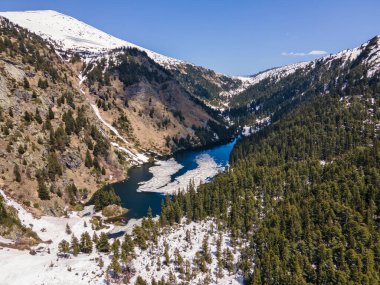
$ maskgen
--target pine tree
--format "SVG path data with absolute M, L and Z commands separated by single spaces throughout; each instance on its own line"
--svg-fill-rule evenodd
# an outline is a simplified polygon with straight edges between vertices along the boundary
M 148 283 L 140 276 L 138 276 L 136 280 L 135 285 L 148 285 Z
M 234 263 L 233 265 L 234 258 L 232 253 L 230 249 L 228 248 L 224 251 L 223 256 L 224 254 L 224 267 L 226 268 L 230 275 L 232 274 L 234 267 Z
M 50 199 L 50 195 L 48 191 L 47 187 L 42 176 L 38 176 L 37 178 L 38 186 L 38 194 L 40 199 L 43 200 L 48 200 Z
M 49 121 L 54 119 L 54 113 L 51 107 L 49 107 L 48 112 L 48 116 L 47 117 Z
M 36 108 L 35 116 L 35 120 L 40 124 L 42 124 L 43 121 L 40 115 L 38 108 Z
M 103 268 L 104 264 L 104 262 L 101 256 L 99 259 L 99 260 L 98 264 L 100 268 Z
M 25 111 L 24 114 L 24 120 L 28 123 L 32 121 L 32 115 L 27 111 Z
M 169 246 L 166 241 L 164 244 L 164 251 L 165 261 L 165 265 L 169 266 L 170 261 L 169 250 Z
M 54 181 L 56 175 L 61 176 L 62 174 L 62 168 L 60 163 L 55 152 L 51 152 L 48 157 L 48 165 L 47 167 L 48 171 L 48 175 L 51 181 Z
M 95 231 L 94 230 L 92 240 L 94 244 L 97 244 L 99 239 Z
M 96 247 L 99 252 L 107 252 L 107 254 L 110 250 L 110 245 L 109 243 L 107 234 L 106 234 L 103 232 L 102 232 L 99 237 L 97 244 L 96 242 Z
M 68 223 L 66 223 L 66 230 L 65 228 L 66 234 L 71 235 L 72 233 L 70 226 L 69 227 Z
M 186 232 L 185 239 L 188 244 L 191 244 L 191 234 L 189 230 L 186 230 Z
M 255 266 L 252 279 L 251 284 L 252 285 L 261 285 L 262 283 L 261 277 L 261 273 L 260 266 L 256 265 Z
M 21 182 L 21 176 L 20 169 L 17 163 L 16 165 L 15 163 L 14 170 L 15 179 L 17 182 Z
M 49 85 L 47 79 L 43 80 L 40 78 L 38 82 L 38 87 L 42 89 L 45 89 L 49 87 Z
M 63 256 L 67 256 L 68 252 L 69 254 L 70 247 L 70 243 L 65 240 L 63 240 L 59 243 L 58 248 L 59 252 L 63 254 L 65 255 Z
M 181 267 L 183 263 L 183 259 L 177 247 L 175 250 L 174 256 L 175 254 L 175 264 L 179 267 Z
M 216 255 L 217 259 L 217 278 L 222 278 L 223 276 L 223 270 L 222 253 L 221 245 L 222 243 L 222 238 L 220 235 L 220 237 L 217 241 L 217 251 Z
M 71 249 L 73 253 L 74 256 L 77 256 L 80 252 L 80 246 L 78 238 L 74 235 L 72 235 L 71 242 Z
M 206 262 L 210 264 L 212 260 L 211 259 L 211 255 L 208 245 L 208 236 L 205 236 L 202 243 L 202 253 Z
M 129 234 L 125 234 L 124 236 L 124 240 L 121 247 L 123 252 L 128 256 L 129 255 L 133 255 L 134 253 L 134 243 L 131 236 Z
M 115 279 L 116 277 L 117 279 L 122 272 L 122 269 L 118 259 L 116 256 L 113 256 L 109 268 L 113 273 L 115 275 Z
M 85 165 L 87 168 L 91 168 L 93 166 L 93 162 L 91 156 L 91 155 L 88 149 L 87 150 L 85 160 Z
M 86 253 L 91 253 L 93 249 L 93 244 L 90 236 L 88 232 L 86 230 L 81 236 L 80 244 L 80 248 L 81 252 Z
M 120 241 L 117 239 L 116 238 L 112 244 L 111 248 L 114 256 L 118 257 L 119 259 L 120 255 Z
M 65 122 L 65 130 L 68 136 L 75 132 L 76 128 L 76 123 L 73 117 L 72 111 L 70 110 L 65 114 L 64 113 L 63 118 Z

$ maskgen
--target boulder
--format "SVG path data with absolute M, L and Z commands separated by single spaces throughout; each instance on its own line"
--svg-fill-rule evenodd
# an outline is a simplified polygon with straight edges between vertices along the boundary
M 67 168 L 71 169 L 75 169 L 80 167 L 82 163 L 82 159 L 77 154 L 73 153 L 67 153 L 62 156 L 61 159 L 62 164 L 64 164 Z

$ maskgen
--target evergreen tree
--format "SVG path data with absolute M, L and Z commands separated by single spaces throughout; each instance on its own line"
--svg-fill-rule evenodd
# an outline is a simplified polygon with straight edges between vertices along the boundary
M 129 234 L 125 234 L 124 236 L 124 240 L 121 247 L 122 248 L 122 252 L 123 250 L 127 256 L 129 255 L 133 255 L 134 253 L 134 243 L 131 236 Z
M 78 238 L 74 235 L 72 235 L 71 242 L 71 249 L 73 253 L 74 256 L 76 256 L 80 253 L 81 249 Z
M 42 124 L 43 121 L 41 116 L 40 115 L 39 111 L 36 107 L 35 118 L 35 120 L 40 124 Z
M 61 176 L 62 174 L 62 170 L 61 165 L 59 161 L 55 152 L 51 152 L 48 157 L 48 163 L 47 167 L 48 171 L 48 175 L 51 181 L 54 181 L 56 175 Z
M 71 235 L 72 233 L 70 226 L 69 227 L 68 223 L 66 223 L 66 230 L 65 228 L 66 234 Z
M 121 205 L 121 201 L 119 196 L 115 193 L 115 191 L 112 187 L 106 186 L 104 186 L 95 192 L 95 193 L 89 202 L 90 204 L 94 204 L 95 206 L 95 210 L 98 211 L 102 210 L 105 207 L 109 205 L 115 204 L 116 205 Z
M 116 256 L 113 256 L 109 268 L 113 273 L 116 279 L 117 279 L 122 272 L 122 269 L 118 259 Z
M 148 283 L 140 276 L 138 276 L 136 280 L 135 285 L 148 285 Z
M 210 264 L 212 260 L 211 259 L 211 255 L 208 245 L 208 236 L 205 236 L 202 242 L 202 253 L 204 257 L 206 262 Z
M 169 246 L 165 241 L 164 246 L 164 251 L 165 261 L 165 265 L 169 266 L 170 262 L 169 250 Z
M 44 180 L 44 177 L 40 175 L 37 176 L 38 188 L 38 195 L 41 200 L 50 200 L 50 195 Z
M 85 165 L 87 168 L 91 168 L 93 165 L 93 163 L 90 152 L 88 151 L 90 150 L 87 150 L 85 160 Z
M 20 169 L 17 163 L 16 165 L 15 163 L 14 170 L 15 179 L 17 182 L 21 182 L 21 176 Z
M 97 244 L 99 239 L 95 231 L 94 230 L 92 240 L 94 244 Z
M 224 267 L 226 268 L 230 275 L 231 275 L 234 269 L 234 265 L 233 262 L 234 260 L 233 255 L 230 249 L 228 248 L 227 248 L 224 253 Z
M 102 232 L 99 237 L 97 244 L 96 242 L 96 247 L 99 252 L 107 252 L 107 254 L 110 250 L 110 245 L 109 243 L 107 234 L 106 234 L 103 232 Z
M 86 231 L 81 235 L 80 244 L 80 251 L 83 253 L 91 253 L 93 249 L 93 244 L 90 236 L 88 232 Z
M 118 257 L 119 259 L 120 255 L 120 241 L 117 239 L 116 238 L 112 244 L 111 248 L 114 256 Z
M 48 116 L 47 117 L 49 121 L 54 119 L 54 113 L 51 107 L 49 107 L 48 112 Z
M 67 240 L 63 240 L 59 243 L 58 248 L 59 252 L 61 253 L 65 256 L 67 256 L 69 252 L 70 248 L 69 242 L 65 241 Z

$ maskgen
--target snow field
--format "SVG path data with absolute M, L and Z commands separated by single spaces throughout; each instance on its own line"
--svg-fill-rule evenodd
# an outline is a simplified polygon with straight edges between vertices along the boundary
M 59 285 L 103 284 L 103 272 L 110 262 L 110 258 L 105 254 L 99 254 L 95 252 L 88 254 L 80 254 L 76 257 L 62 258 L 57 257 L 59 242 L 63 239 L 71 242 L 71 234 L 66 234 L 66 224 L 68 224 L 73 234 L 79 239 L 82 233 L 88 231 L 91 237 L 95 231 L 91 229 L 91 225 L 90 221 L 93 215 L 80 217 L 78 212 L 69 214 L 68 218 L 58 217 L 43 216 L 39 219 L 34 217 L 19 204 L 6 196 L 1 189 L 0 193 L 5 199 L 6 204 L 15 208 L 18 212 L 20 220 L 24 226 L 32 228 L 43 241 L 51 241 L 51 243 L 42 243 L 34 247 L 37 253 L 36 255 L 31 255 L 27 250 L 21 251 L 14 249 L 8 249 L 4 248 L 0 250 L 0 285 L 18 285 L 22 284 L 33 285 L 41 284 L 52 285 L 56 284 Z M 101 255 L 105 265 L 101 270 L 94 259 Z M 96 231 L 98 235 L 104 230 Z M 91 206 L 85 210 L 91 211 Z M 109 230 L 112 230 L 112 225 Z
M 37 255 L 31 255 L 29 251 L 4 248 L 0 249 L 0 280 L 2 285 L 17 285 L 21 284 L 40 285 L 76 285 L 89 284 L 93 285 L 106 284 L 104 271 L 110 263 L 112 255 L 106 254 L 100 254 L 96 252 L 89 254 L 82 253 L 75 257 L 71 255 L 67 258 L 57 258 L 58 244 L 62 239 L 71 240 L 71 234 L 66 234 L 66 223 L 70 226 L 72 233 L 79 238 L 82 233 L 86 231 L 92 236 L 95 231 L 91 229 L 90 220 L 94 214 L 92 207 L 88 207 L 82 212 L 69 214 L 68 218 L 43 216 L 39 219 L 35 218 L 19 204 L 6 196 L 1 189 L 0 194 L 4 196 L 6 204 L 13 207 L 18 211 L 20 219 L 24 225 L 32 227 L 44 241 L 51 240 L 51 244 L 42 243 L 34 247 Z M 157 280 L 163 277 L 167 279 L 171 271 L 180 281 L 180 273 L 176 271 L 174 263 L 174 253 L 177 248 L 185 261 L 190 261 L 192 271 L 195 267 L 193 261 L 197 252 L 201 251 L 203 239 L 208 236 L 208 242 L 212 260 L 207 266 L 209 273 L 196 272 L 195 276 L 188 284 L 200 284 L 207 276 L 211 278 L 211 284 L 242 284 L 242 277 L 235 273 L 230 274 L 223 268 L 223 277 L 217 279 L 215 275 L 217 271 L 216 242 L 219 237 L 216 225 L 210 220 L 198 223 L 193 222 L 163 229 L 163 233 L 158 238 L 158 245 L 150 245 L 146 251 L 135 248 L 137 257 L 133 261 L 133 265 L 136 270 L 136 274 L 129 283 L 133 285 L 138 275 L 150 282 L 153 277 Z M 238 261 L 239 251 L 234 252 L 229 236 L 222 232 L 221 252 L 228 248 L 233 252 L 234 263 Z M 123 227 L 110 226 L 107 231 L 111 233 L 123 229 L 131 233 L 134 226 L 140 224 L 142 220 L 133 220 Z M 164 265 L 164 243 L 169 244 L 170 265 Z M 104 267 L 100 268 L 96 260 L 100 256 L 104 262 Z M 186 230 L 190 230 L 191 243 L 186 242 Z M 162 262 L 159 271 L 157 263 L 158 258 Z M 96 232 L 100 236 L 101 230 Z
M 194 267 L 193 260 L 197 252 L 201 250 L 204 237 L 208 236 L 209 247 L 212 258 L 212 263 L 207 265 L 210 273 L 203 273 L 197 270 L 196 277 L 188 284 L 203 284 L 202 282 L 208 274 L 211 278 L 211 284 L 242 284 L 242 276 L 235 274 L 229 275 L 227 271 L 223 268 L 223 278 L 216 279 L 217 265 L 217 259 L 216 255 L 217 249 L 217 241 L 219 237 L 216 224 L 212 220 L 197 223 L 193 222 L 186 224 L 185 223 L 167 229 L 167 233 L 158 237 L 158 244 L 150 246 L 148 249 L 143 251 L 138 249 L 136 251 L 137 258 L 133 262 L 136 272 L 135 276 L 131 280 L 132 285 L 139 275 L 149 282 L 154 278 L 159 281 L 163 276 L 167 281 L 171 271 L 176 276 L 177 282 L 181 282 L 180 273 L 176 271 L 174 263 L 175 250 L 178 249 L 185 263 L 187 259 L 190 262 L 192 271 Z M 237 262 L 239 257 L 239 250 L 235 254 L 231 245 L 229 236 L 223 232 L 222 236 L 223 240 L 221 246 L 221 252 L 228 248 L 231 250 L 234 256 L 234 262 Z M 170 262 L 169 266 L 164 265 L 165 258 L 164 255 L 165 241 L 168 245 L 169 249 Z M 187 230 L 190 230 L 191 240 L 191 245 L 185 239 Z M 158 258 L 162 264 L 159 268 L 157 265 Z M 212 226 L 214 228 L 211 233 Z

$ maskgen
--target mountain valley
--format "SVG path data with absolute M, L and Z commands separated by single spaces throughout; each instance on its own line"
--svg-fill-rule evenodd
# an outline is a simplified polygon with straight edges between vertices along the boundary
M 229 76 L 180 60 L 168 57 L 114 37 L 69 16 L 48 11 L 0 12 L 0 271 L 7 285 L 28 281 L 32 284 L 171 284 L 380 284 L 380 37 L 376 36 L 359 46 L 313 60 L 270 69 L 251 76 Z M 146 167 L 144 180 L 138 179 L 137 191 L 163 193 L 159 215 L 153 216 L 151 207 L 144 218 L 124 220 L 128 211 L 111 185 L 129 178 L 130 169 Z M 231 143 L 232 152 L 223 167 L 207 152 L 212 147 Z M 191 154 L 190 166 L 179 164 L 172 155 L 198 149 L 200 154 Z M 34 260 L 38 266 L 25 270 L 25 276 L 17 276 L 17 263 L 26 266 Z

